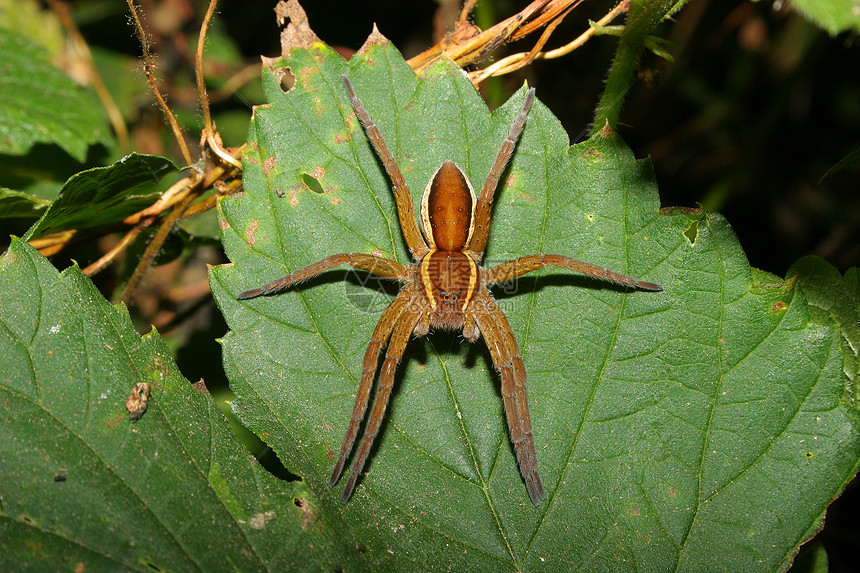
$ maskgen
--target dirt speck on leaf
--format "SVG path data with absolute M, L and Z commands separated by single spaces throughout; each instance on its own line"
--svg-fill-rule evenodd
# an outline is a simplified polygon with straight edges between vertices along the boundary
M 301 510 L 301 515 L 300 522 L 303 530 L 307 530 L 316 520 L 316 514 L 312 509 L 307 500 L 296 496 L 293 501 L 295 506 Z
M 262 530 L 266 528 L 267 522 L 276 517 L 275 511 L 266 511 L 268 512 L 257 513 L 250 517 L 248 521 L 248 525 L 251 529 L 258 530 Z
M 151 396 L 151 389 L 150 384 L 143 382 L 135 383 L 130 395 L 127 399 L 125 405 L 126 409 L 129 413 L 130 420 L 134 422 L 138 421 L 148 409 L 148 402 Z

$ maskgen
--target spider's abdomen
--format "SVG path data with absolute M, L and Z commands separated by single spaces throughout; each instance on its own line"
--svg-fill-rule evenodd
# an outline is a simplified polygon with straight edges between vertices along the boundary
M 457 329 L 463 326 L 464 312 L 467 308 L 480 283 L 479 268 L 475 262 L 469 255 L 455 251 L 432 251 L 423 257 L 419 265 L 419 281 L 422 291 L 429 300 L 431 308 L 431 326 Z
M 452 161 L 445 161 L 432 176 L 424 192 L 421 207 L 421 223 L 426 238 L 431 249 L 442 251 L 462 251 L 468 244 L 474 230 L 475 193 L 465 173 Z

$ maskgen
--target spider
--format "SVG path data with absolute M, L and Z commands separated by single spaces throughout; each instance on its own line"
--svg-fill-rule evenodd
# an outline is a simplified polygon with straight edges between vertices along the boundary
M 551 265 L 642 290 L 660 291 L 663 287 L 561 255 L 529 255 L 488 268 L 481 266 L 490 228 L 493 198 L 500 178 L 522 132 L 535 96 L 534 87 L 527 92 L 521 111 L 516 116 L 477 197 L 465 173 L 453 161 L 445 161 L 432 176 L 423 193 L 420 210 L 421 234 L 416 223 L 412 198 L 401 171 L 381 133 L 344 75 L 342 80 L 354 110 L 391 181 L 401 230 L 414 262 L 409 266 L 375 255 L 360 253 L 336 254 L 265 285 L 239 294 L 238 300 L 274 294 L 340 265 L 348 265 L 405 284 L 381 315 L 363 359 L 363 369 L 352 414 L 328 487 L 333 487 L 340 479 L 367 411 L 381 351 L 388 345 L 379 376 L 378 388 L 341 502 L 346 503 L 352 494 L 378 431 L 391 395 L 395 372 L 411 336 L 422 337 L 432 328 L 459 329 L 466 340 L 473 342 L 483 336 L 501 380 L 501 392 L 510 438 L 530 500 L 536 507 L 546 497 L 539 475 L 526 392 L 526 372 L 513 331 L 488 287 Z

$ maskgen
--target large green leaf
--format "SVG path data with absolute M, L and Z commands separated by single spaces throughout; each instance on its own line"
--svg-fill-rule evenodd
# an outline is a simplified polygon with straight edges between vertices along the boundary
M 235 295 L 337 252 L 377 252 L 408 263 L 387 179 L 352 112 L 340 80 L 346 72 L 397 157 L 416 202 L 428 178 L 443 160 L 454 159 L 479 186 L 523 99 L 524 88 L 492 115 L 463 74 L 451 64 L 439 63 L 418 79 L 389 44 L 370 46 L 348 64 L 321 43 L 308 50 L 296 48 L 264 78 L 270 104 L 255 110 L 245 168 L 245 195 L 221 201 L 223 241 L 232 265 L 213 269 L 211 287 L 232 331 L 223 340 L 225 368 L 238 399 L 233 405 L 238 416 L 273 447 L 290 470 L 305 478 L 313 505 L 327 517 L 344 556 L 363 546 L 362 562 L 370 569 L 437 570 L 784 570 L 800 544 L 818 530 L 826 508 L 858 469 L 860 438 L 855 400 L 856 360 L 838 324 L 857 320 L 857 289 L 848 285 L 825 296 L 841 301 L 822 313 L 806 297 L 824 297 L 816 280 L 785 280 L 751 269 L 728 223 L 717 214 L 675 209 L 660 211 L 650 163 L 636 160 L 617 135 L 599 136 L 572 147 L 557 120 L 537 101 L 497 198 L 486 264 L 532 253 L 562 253 L 664 285 L 663 293 L 632 292 L 558 270 L 546 270 L 495 292 L 517 335 L 529 376 L 529 398 L 546 501 L 536 508 L 529 503 L 507 436 L 497 381 L 483 343 L 465 344 L 459 334 L 440 332 L 409 344 L 387 419 L 353 500 L 341 506 L 342 482 L 331 491 L 325 485 L 349 419 L 367 342 L 392 289 L 359 272 L 338 269 L 274 297 L 237 302 Z M 278 80 L 288 69 L 296 77 L 296 88 L 284 93 Z
M 67 76 L 52 66 L 43 50 L 29 39 L 14 32 L 0 28 L 0 153 L 23 156 L 35 143 L 49 143 L 58 145 L 79 161 L 85 160 L 89 146 L 96 143 L 108 143 L 112 136 L 105 121 L 106 115 L 94 94 L 76 84 Z
M 227 571 L 286 570 L 295 568 L 294 554 L 331 556 L 327 518 L 317 515 L 302 482 L 281 482 L 263 470 L 243 448 L 209 395 L 198 391 L 179 374 L 165 344 L 155 332 L 139 338 L 124 307 L 110 305 L 75 266 L 59 274 L 50 263 L 25 243 L 15 240 L 0 261 L 0 504 L 0 571 L 82 571 Z M 139 421 L 131 423 L 124 402 L 137 382 L 148 382 L 153 390 L 148 409 Z M 344 555 L 336 563 L 350 563 L 350 555 Z

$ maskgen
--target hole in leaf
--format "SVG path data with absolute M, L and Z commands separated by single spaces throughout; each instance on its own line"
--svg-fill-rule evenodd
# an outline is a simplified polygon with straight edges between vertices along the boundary
M 324 190 L 321 184 L 318 179 L 307 173 L 302 173 L 301 177 L 304 184 L 313 192 L 319 194 L 323 194 Z
M 274 71 L 278 77 L 280 86 L 283 92 L 286 93 L 292 90 L 296 83 L 296 77 L 289 68 L 283 67 L 285 68 L 278 68 Z
M 699 219 L 692 221 L 683 234 L 688 241 L 691 245 L 695 245 L 697 238 L 698 233 Z

